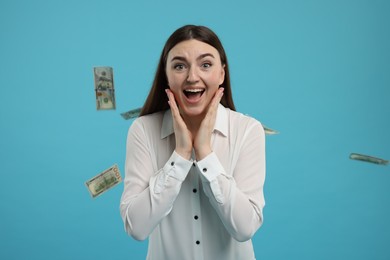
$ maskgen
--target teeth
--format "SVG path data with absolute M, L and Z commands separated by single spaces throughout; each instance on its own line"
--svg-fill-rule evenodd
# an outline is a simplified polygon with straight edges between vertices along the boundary
M 201 92 L 204 90 L 202 89 L 188 89 L 184 91 L 189 92 L 193 92 L 191 93 Z

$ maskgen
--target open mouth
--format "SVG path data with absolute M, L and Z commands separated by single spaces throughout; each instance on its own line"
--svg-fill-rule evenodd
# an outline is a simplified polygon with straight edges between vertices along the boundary
M 183 91 L 185 96 L 189 99 L 196 99 L 201 97 L 205 91 L 205 89 L 187 89 Z

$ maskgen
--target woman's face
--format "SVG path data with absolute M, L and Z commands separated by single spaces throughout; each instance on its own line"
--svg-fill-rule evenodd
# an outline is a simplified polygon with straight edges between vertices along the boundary
M 203 116 L 207 110 L 207 108 L 219 87 L 223 83 L 225 74 L 224 66 L 222 65 L 219 53 L 214 47 L 206 43 L 194 39 L 181 42 L 174 46 L 168 54 L 166 68 L 166 73 L 170 89 L 174 93 L 175 99 L 182 115 L 188 117 Z

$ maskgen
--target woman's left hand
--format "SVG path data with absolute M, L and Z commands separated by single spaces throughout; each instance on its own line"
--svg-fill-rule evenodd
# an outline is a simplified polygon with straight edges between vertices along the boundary
M 211 138 L 215 123 L 216 119 L 217 112 L 218 106 L 220 102 L 223 95 L 224 88 L 219 88 L 216 92 L 210 104 L 209 105 L 207 113 L 202 121 L 198 131 L 194 139 L 194 147 L 196 158 L 198 161 L 204 158 L 212 152 L 211 147 Z

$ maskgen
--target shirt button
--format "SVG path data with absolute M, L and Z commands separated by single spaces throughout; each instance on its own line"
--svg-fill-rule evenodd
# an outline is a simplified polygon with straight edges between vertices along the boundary
M 194 161 L 193 163 L 193 167 L 195 167 L 196 166 Z
M 197 191 L 197 189 L 195 187 L 192 191 L 194 192 L 192 193 L 196 193 Z
M 171 165 L 172 166 L 174 166 L 174 162 L 172 160 Z
M 207 168 L 203 168 L 203 172 L 207 172 Z
M 196 216 L 195 214 L 194 219 L 197 220 L 198 218 L 197 214 Z
M 199 245 L 200 243 L 199 239 L 198 241 L 197 239 L 196 244 Z

